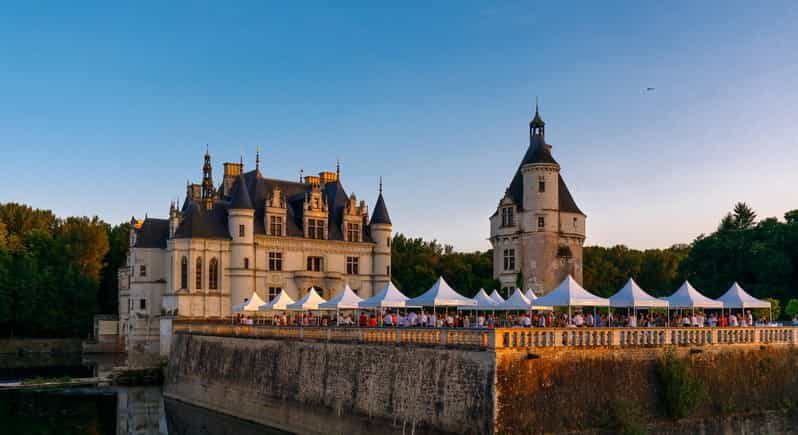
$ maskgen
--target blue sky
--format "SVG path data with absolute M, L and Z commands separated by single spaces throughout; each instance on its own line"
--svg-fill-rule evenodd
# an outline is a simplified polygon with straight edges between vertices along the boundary
M 54 210 L 59 215 L 97 215 L 114 224 L 135 215 L 166 216 L 170 200 L 184 194 L 186 179 L 199 180 L 205 143 L 210 145 L 219 182 L 222 161 L 237 161 L 243 152 L 246 166 L 253 167 L 255 146 L 263 146 L 262 171 L 270 177 L 295 179 L 301 167 L 308 173 L 334 169 L 336 158 L 341 159 L 343 185 L 374 206 L 378 176 L 384 176 L 385 194 L 395 231 L 453 244 L 459 250 L 487 249 L 488 221 L 527 146 L 527 125 L 539 96 L 549 142 L 578 205 L 588 214 L 588 244 L 664 247 L 712 230 L 735 201 L 748 201 L 763 218 L 798 208 L 798 122 L 798 2 L 450 2 L 297 3 L 287 8 L 276 2 L 138 2 L 69 5 L 25 2 L 5 5 L 0 20 L 0 172 L 0 202 L 16 201 Z

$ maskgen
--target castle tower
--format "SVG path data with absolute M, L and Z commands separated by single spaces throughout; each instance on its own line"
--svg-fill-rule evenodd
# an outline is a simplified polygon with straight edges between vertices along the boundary
M 211 209 L 213 205 L 213 200 L 215 196 L 212 174 L 211 157 L 206 144 L 206 152 L 204 158 L 202 189 L 202 196 L 204 208 L 207 210 Z
M 254 216 L 255 212 L 243 174 L 238 176 L 234 184 L 228 216 L 228 228 L 231 239 L 230 246 L 230 261 L 229 268 L 230 282 L 231 306 L 243 303 L 245 298 L 249 298 L 254 290 L 254 274 L 255 270 L 254 247 Z
M 390 281 L 391 273 L 391 249 L 392 225 L 382 193 L 382 181 L 380 178 L 379 195 L 369 225 L 371 236 L 375 243 L 373 264 L 374 290 L 375 293 Z
M 503 287 L 513 287 L 519 284 L 525 288 L 532 288 L 539 295 L 551 290 L 570 274 L 578 281 L 582 283 L 582 248 L 585 237 L 585 216 L 576 205 L 560 173 L 560 166 L 551 153 L 552 148 L 545 140 L 545 124 L 536 106 L 536 113 L 529 125 L 529 147 L 496 211 L 491 218 L 491 243 L 494 249 L 494 277 L 500 281 Z

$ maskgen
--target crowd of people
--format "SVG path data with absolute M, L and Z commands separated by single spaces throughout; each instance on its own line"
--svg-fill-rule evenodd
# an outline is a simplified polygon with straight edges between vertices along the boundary
M 766 325 L 770 322 L 765 315 L 755 319 L 750 309 L 740 313 L 714 313 L 707 314 L 703 311 L 676 311 L 669 314 L 663 311 L 637 311 L 596 313 L 578 310 L 571 315 L 565 312 L 525 312 L 518 314 L 507 312 L 482 312 L 450 310 L 385 310 L 380 312 L 360 310 L 341 313 L 329 312 L 302 312 L 290 311 L 276 312 L 267 317 L 239 314 L 233 319 L 238 323 L 246 325 L 263 324 L 282 326 L 341 326 L 376 327 L 479 328 L 514 327 L 572 327 L 576 328 L 591 327 L 741 327 Z

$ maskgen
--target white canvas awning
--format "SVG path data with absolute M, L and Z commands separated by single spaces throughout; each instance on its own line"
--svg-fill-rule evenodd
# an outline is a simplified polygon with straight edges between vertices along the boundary
M 501 303 L 505 301 L 505 300 L 499 293 L 495 288 L 490 294 L 489 296 L 493 299 L 498 303 Z
M 703 308 L 718 309 L 723 308 L 723 303 L 719 301 L 708 298 L 699 292 L 686 280 L 679 289 L 669 297 L 665 298 L 669 303 L 670 309 L 691 308 Z
M 395 287 L 392 282 L 389 282 L 374 296 L 363 301 L 358 304 L 359 308 L 367 309 L 380 308 L 403 308 L 410 305 L 407 304 L 408 298 Z
M 288 304 L 286 307 L 287 310 L 303 311 L 310 310 L 318 310 L 321 303 L 327 302 L 316 292 L 315 288 L 311 287 L 305 296 L 292 304 Z
M 461 310 L 476 310 L 485 311 L 494 309 L 498 303 L 487 294 L 484 289 L 480 289 L 478 293 L 471 299 L 477 303 L 475 305 L 467 306 L 463 306 L 457 307 Z
M 325 310 L 348 309 L 356 309 L 359 307 L 359 303 L 364 300 L 357 295 L 356 295 L 349 285 L 345 284 L 338 292 L 335 296 L 328 301 L 324 303 L 319 304 L 319 309 Z
M 547 306 L 539 305 L 536 300 L 534 304 L 522 293 L 520 289 L 515 289 L 514 293 L 509 298 L 503 302 L 498 304 L 491 309 L 498 311 L 517 311 L 540 310 L 551 310 L 552 306 Z
M 421 307 L 472 306 L 476 305 L 476 302 L 458 293 L 447 284 L 443 277 L 439 277 L 432 287 L 420 296 L 411 299 L 407 302 L 409 306 Z
M 258 311 L 258 307 L 265 302 L 258 296 L 256 292 L 253 292 L 250 298 L 245 299 L 243 303 L 233 306 L 233 312 L 253 312 Z
M 609 298 L 611 307 L 642 308 L 668 308 L 668 301 L 656 298 L 652 296 L 639 287 L 631 277 L 627 282 L 625 286 Z
M 771 305 L 769 301 L 762 300 L 755 298 L 742 289 L 736 281 L 729 289 L 729 290 L 716 300 L 721 302 L 724 308 L 737 308 L 741 309 L 750 308 L 771 308 Z
M 281 290 L 271 301 L 265 304 L 260 305 L 258 309 L 260 311 L 281 311 L 286 310 L 287 305 L 292 304 L 295 302 L 285 291 L 286 290 Z
M 600 297 L 592 294 L 586 290 L 569 275 L 560 285 L 551 292 L 539 298 L 535 301 L 536 305 L 552 306 L 557 307 L 570 307 L 589 306 L 604 307 L 609 306 L 609 299 Z
M 531 301 L 534 301 L 539 298 L 538 297 L 532 290 L 530 287 L 525 293 L 524 295 Z

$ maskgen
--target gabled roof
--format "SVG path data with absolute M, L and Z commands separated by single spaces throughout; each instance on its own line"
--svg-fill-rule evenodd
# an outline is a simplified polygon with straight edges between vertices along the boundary
M 162 219 L 146 218 L 140 228 L 136 232 L 136 242 L 134 245 L 135 248 L 156 248 L 165 249 L 167 240 L 169 235 L 169 221 L 166 219 Z
M 370 224 L 386 224 L 391 225 L 391 221 L 383 197 L 382 193 L 380 193 L 377 200 L 373 214 L 371 218 Z

